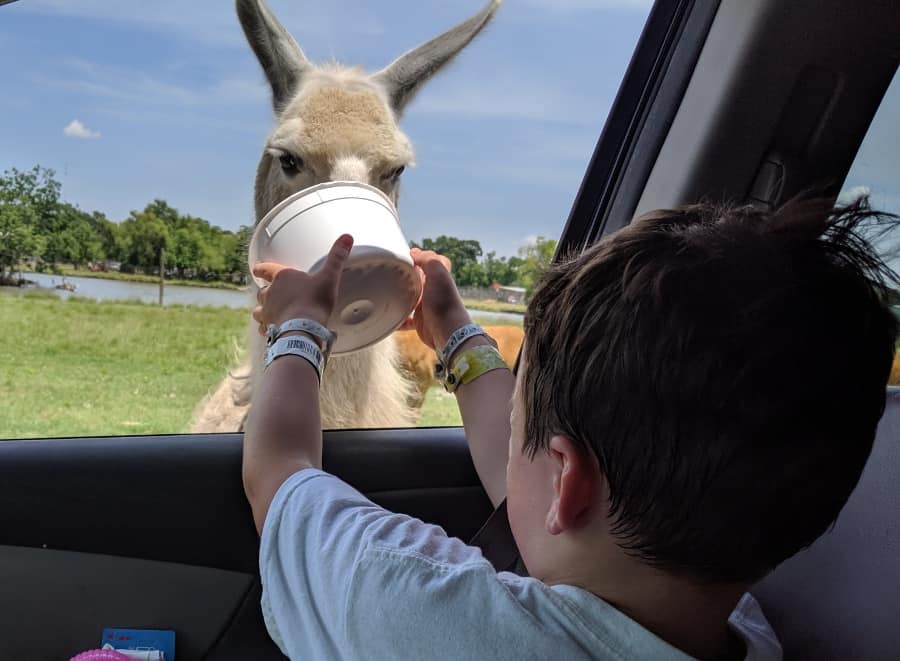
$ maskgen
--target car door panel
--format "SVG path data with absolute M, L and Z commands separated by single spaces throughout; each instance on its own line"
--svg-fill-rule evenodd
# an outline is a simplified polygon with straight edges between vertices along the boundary
M 200 658 L 212 647 L 254 583 L 253 575 L 191 565 L 50 549 L 0 546 L 0 582 L 7 597 L 0 597 L 3 616 L 0 658 L 9 660 L 68 659 L 78 651 L 99 647 L 102 630 L 108 627 L 176 630 L 180 658 Z M 177 546 L 177 537 L 169 540 Z
M 752 590 L 779 636 L 787 659 L 896 659 L 900 645 L 900 630 L 897 626 L 897 615 L 900 610 L 900 457 L 900 388 L 888 388 L 885 409 L 871 454 L 857 486 L 831 529 L 811 545 L 783 563 Z
M 56 659 L 99 644 L 103 627 L 175 629 L 179 659 L 230 659 L 238 649 L 257 649 L 251 659 L 281 656 L 265 634 L 259 609 L 258 540 L 241 484 L 241 434 L 223 435 L 29 440 L 0 442 L 0 586 L 0 659 Z M 324 468 L 342 477 L 377 503 L 442 526 L 449 534 L 470 539 L 493 510 L 478 480 L 461 429 L 422 429 L 367 432 L 342 431 L 325 433 Z

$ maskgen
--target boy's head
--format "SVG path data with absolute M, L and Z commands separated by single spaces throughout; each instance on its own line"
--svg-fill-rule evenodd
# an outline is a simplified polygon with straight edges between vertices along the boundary
M 587 510 L 568 503 L 603 502 L 605 529 L 618 546 L 647 565 L 701 582 L 744 583 L 757 579 L 820 536 L 834 521 L 858 480 L 870 452 L 883 405 L 899 326 L 886 304 L 888 282 L 896 276 L 879 260 L 859 230 L 864 221 L 891 222 L 869 210 L 865 200 L 838 210 L 823 201 L 803 201 L 770 213 L 749 207 L 699 205 L 647 214 L 577 257 L 554 266 L 537 288 L 526 315 L 526 340 L 518 383 L 509 475 L 510 519 L 522 547 L 523 529 L 538 522 L 526 509 L 537 503 L 549 534 L 580 527 Z M 522 458 L 562 457 L 553 484 L 538 488 Z M 588 493 L 594 486 L 599 475 L 603 494 Z M 575 501 L 557 498 L 567 488 Z

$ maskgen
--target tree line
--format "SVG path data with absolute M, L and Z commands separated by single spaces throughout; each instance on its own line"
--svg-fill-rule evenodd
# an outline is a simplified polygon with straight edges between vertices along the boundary
M 412 247 L 435 251 L 448 257 L 452 263 L 452 273 L 458 286 L 462 287 L 483 288 L 497 284 L 507 286 L 517 286 L 525 288 L 529 294 L 540 276 L 551 264 L 557 245 L 557 240 L 539 237 L 520 248 L 516 257 L 497 257 L 496 252 L 492 251 L 483 254 L 482 247 L 477 240 L 452 237 L 442 235 L 436 238 L 425 238 L 421 243 L 411 242 Z
M 25 260 L 37 259 L 39 265 L 71 264 L 81 268 L 89 264 L 119 263 L 124 271 L 158 271 L 161 249 L 165 248 L 165 269 L 170 274 L 209 281 L 230 279 L 232 275 L 246 273 L 246 248 L 251 228 L 243 226 L 236 232 L 225 230 L 200 218 L 180 213 L 163 200 L 156 199 L 140 211 L 133 211 L 122 222 L 115 222 L 99 211 L 87 212 L 61 199 L 61 185 L 52 169 L 36 166 L 30 170 L 8 169 L 0 179 L 0 277 L 8 277 Z
M 246 252 L 252 229 L 244 225 L 235 232 L 223 229 L 201 218 L 183 214 L 161 199 L 156 199 L 139 211 L 132 211 L 126 219 L 116 223 L 100 211 L 87 212 L 61 199 L 61 185 L 52 170 L 38 165 L 24 172 L 12 167 L 0 176 L 0 280 L 8 280 L 24 261 L 34 259 L 42 266 L 52 268 L 58 264 L 71 264 L 77 267 L 117 262 L 124 271 L 158 272 L 161 250 L 165 249 L 166 272 L 185 279 L 234 280 L 236 276 L 247 277 Z M 495 284 L 523 287 L 530 292 L 540 275 L 551 263 L 557 241 L 540 237 L 519 249 L 517 257 L 498 257 L 494 251 L 484 254 L 478 240 L 440 236 L 412 243 L 413 247 L 434 250 L 449 257 L 453 264 L 453 274 L 459 287 L 485 288 Z

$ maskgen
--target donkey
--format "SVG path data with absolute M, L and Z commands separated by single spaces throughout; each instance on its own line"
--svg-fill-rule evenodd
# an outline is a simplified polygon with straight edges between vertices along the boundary
M 271 86 L 276 125 L 268 140 L 258 166 L 255 183 L 256 223 L 281 200 L 304 188 L 329 180 L 358 181 L 378 187 L 397 204 L 401 174 L 414 161 L 411 142 L 398 126 L 398 119 L 424 83 L 437 73 L 482 31 L 498 10 L 502 0 L 492 0 L 472 18 L 396 59 L 392 64 L 374 74 L 336 64 L 319 66 L 312 63 L 262 0 L 237 0 L 236 9 L 243 31 Z M 413 426 L 418 412 L 409 405 L 414 387 L 400 368 L 396 340 L 391 336 L 376 345 L 353 354 L 334 356 L 329 362 L 323 378 L 320 401 L 324 428 L 363 428 Z M 227 432 L 240 430 L 249 407 L 252 393 L 262 371 L 263 340 L 251 322 L 248 342 L 249 360 L 230 374 L 198 408 L 190 429 L 195 432 Z

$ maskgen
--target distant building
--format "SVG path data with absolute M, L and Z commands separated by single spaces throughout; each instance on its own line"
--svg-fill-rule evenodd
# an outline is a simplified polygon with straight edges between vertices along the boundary
M 524 303 L 526 295 L 526 288 L 510 286 L 506 286 L 495 283 L 492 286 L 497 296 L 497 300 L 515 304 Z

